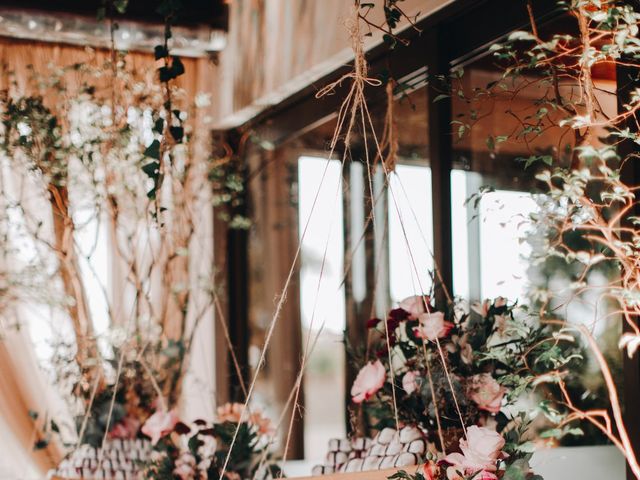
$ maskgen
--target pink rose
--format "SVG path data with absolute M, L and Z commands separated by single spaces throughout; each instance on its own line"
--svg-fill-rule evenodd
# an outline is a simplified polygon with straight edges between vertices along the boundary
M 505 390 L 489 373 L 484 373 L 473 376 L 470 381 L 469 392 L 470 390 L 470 398 L 477 404 L 478 408 L 495 414 L 500 411 Z
M 373 362 L 368 362 L 359 372 L 352 386 L 351 391 L 352 399 L 354 403 L 361 403 L 369 398 L 382 388 L 386 380 L 386 372 L 384 367 L 380 360 Z
M 177 414 L 174 410 L 168 411 L 157 410 L 152 416 L 148 418 L 142 427 L 141 431 L 150 438 L 153 445 L 154 445 L 163 437 L 172 432 L 179 420 Z
M 405 392 L 409 395 L 416 391 L 418 387 L 417 380 L 419 372 L 414 370 L 415 371 L 410 371 L 406 373 L 403 377 L 402 381 L 402 385 Z
M 484 470 L 474 477 L 473 476 L 474 480 L 498 480 L 498 478 L 494 473 Z
M 417 295 L 415 296 L 407 297 L 399 303 L 399 307 L 409 313 L 409 319 L 415 320 L 420 315 L 427 312 L 427 308 L 425 308 L 425 304 L 428 306 L 430 302 L 430 298 L 427 296 Z
M 114 425 L 109 434 L 109 438 L 130 439 L 135 438 L 140 428 L 140 422 L 135 418 L 127 416 L 120 422 Z
M 440 468 L 435 461 L 427 461 L 422 468 L 422 474 L 425 480 L 438 480 L 440 472 Z
M 501 451 L 505 444 L 504 438 L 494 430 L 486 427 L 479 427 L 474 425 L 467 428 L 466 439 L 460 439 L 459 444 L 462 453 L 453 453 L 446 456 L 444 461 L 452 466 L 455 470 L 463 472 L 467 475 L 473 474 L 481 471 L 494 472 L 497 470 L 497 462 L 502 453 Z
M 442 338 L 447 335 L 453 326 L 453 324 L 444 320 L 444 314 L 441 312 L 434 312 L 432 313 L 424 313 L 418 316 L 420 326 L 415 328 L 414 331 L 417 337 L 429 340 L 434 341 L 438 338 Z

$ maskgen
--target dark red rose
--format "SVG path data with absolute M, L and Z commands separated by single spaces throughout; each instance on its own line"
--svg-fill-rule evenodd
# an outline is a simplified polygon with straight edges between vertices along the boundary
M 381 319 L 377 318 L 372 318 L 367 321 L 366 326 L 367 329 L 375 328 L 381 321 Z

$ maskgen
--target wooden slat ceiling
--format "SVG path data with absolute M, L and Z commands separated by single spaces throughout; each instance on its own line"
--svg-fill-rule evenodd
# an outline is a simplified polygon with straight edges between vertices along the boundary
M 108 48 L 110 44 L 109 22 L 98 20 L 97 15 L 105 0 L 21 0 L 0 1 L 0 36 L 25 40 Z M 228 6 L 225 0 L 183 0 L 172 29 L 172 52 L 181 56 L 202 57 L 221 50 L 225 47 L 228 27 Z M 126 13 L 111 15 L 118 25 L 114 33 L 117 49 L 152 52 L 155 45 L 163 42 L 164 18 L 157 11 L 159 2 L 155 0 L 129 0 Z
M 226 31 L 228 27 L 228 6 L 226 0 L 183 0 L 179 15 L 176 21 L 177 25 L 184 26 L 201 25 L 205 24 L 212 28 Z M 68 14 L 95 19 L 99 8 L 104 4 L 103 0 L 19 0 L 2 1 L 2 7 L 34 11 L 51 14 Z M 163 18 L 156 11 L 160 2 L 156 0 L 129 0 L 126 14 L 116 16 L 123 19 L 140 22 L 159 24 L 163 24 Z

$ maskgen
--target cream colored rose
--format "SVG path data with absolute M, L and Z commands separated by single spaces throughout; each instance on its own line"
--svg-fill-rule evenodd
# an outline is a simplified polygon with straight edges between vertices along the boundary
M 415 334 L 420 338 L 434 341 L 438 338 L 446 337 L 453 326 L 453 323 L 445 321 L 443 312 L 434 312 L 432 313 L 424 313 L 418 316 L 419 326 L 415 328 Z
M 427 296 L 416 295 L 416 296 L 407 297 L 399 303 L 399 307 L 404 310 L 410 314 L 409 318 L 414 320 L 418 318 L 418 316 L 426 312 L 425 303 L 428 304 L 430 300 Z
M 482 471 L 493 472 L 497 471 L 497 462 L 501 455 L 505 442 L 504 438 L 494 430 L 486 427 L 479 427 L 474 425 L 467 428 L 466 435 L 466 439 L 460 439 L 459 445 L 462 453 L 451 453 L 444 460 L 457 470 L 463 472 L 467 475 Z
M 402 383 L 403 388 L 406 393 L 410 395 L 418 389 L 417 379 L 419 374 L 419 371 L 409 371 L 403 376 Z

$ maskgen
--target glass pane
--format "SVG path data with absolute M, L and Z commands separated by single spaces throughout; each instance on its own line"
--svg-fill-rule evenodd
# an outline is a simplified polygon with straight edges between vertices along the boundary
M 476 185 L 483 180 L 478 173 L 455 170 L 451 173 L 452 189 L 452 207 L 454 290 L 455 295 L 473 301 L 501 296 L 520 303 L 527 303 L 526 298 L 528 283 L 527 273 L 531 251 L 531 245 L 523 240 L 529 226 L 528 219 L 530 214 L 537 210 L 537 204 L 532 193 L 519 191 L 497 190 L 482 196 L 476 209 L 472 203 L 466 201 L 477 189 Z
M 323 328 L 305 374 L 305 457 L 310 460 L 321 461 L 327 447 L 327 439 L 346 436 L 344 403 L 334 401 L 345 396 L 345 355 L 342 336 L 345 328 L 345 297 L 342 283 L 344 256 L 342 169 L 340 161 L 313 157 L 300 157 L 298 164 L 299 214 L 299 227 L 302 249 L 302 257 L 300 273 L 300 303 L 303 327 L 303 340 L 310 333 L 312 341 Z
M 612 272 L 592 275 L 585 279 L 591 292 L 578 297 L 562 298 L 561 294 L 574 279 L 571 265 L 550 257 L 539 265 L 531 261 L 532 248 L 538 248 L 537 234 L 528 219 L 542 201 L 535 176 L 538 171 L 549 166 L 541 162 L 530 164 L 527 158 L 549 155 L 568 165 L 571 160 L 563 152 L 576 140 L 570 128 L 560 125 L 552 112 L 549 116 L 540 114 L 544 102 L 535 101 L 550 93 L 551 86 L 531 74 L 515 81 L 503 76 L 503 69 L 495 64 L 494 57 L 488 55 L 468 62 L 459 79 L 453 82 L 452 108 L 453 124 L 453 170 L 451 176 L 454 293 L 473 301 L 500 296 L 536 308 L 541 305 L 533 294 L 538 289 L 550 289 L 558 294 L 548 308 L 561 318 L 575 324 L 587 324 L 595 334 L 614 371 L 621 367 L 621 355 L 612 339 L 619 324 L 607 306 L 598 304 L 598 285 L 613 279 L 604 277 Z M 568 388 L 575 390 L 583 408 L 601 408 L 606 394 L 600 375 L 591 360 L 587 360 L 578 380 Z M 615 114 L 615 70 L 599 67 L 593 71 L 597 100 L 608 114 Z M 592 430 L 579 437 L 565 436 L 562 444 L 587 444 L 602 443 L 604 439 L 599 432 Z M 575 86 L 565 82 L 558 86 L 563 94 L 572 92 Z M 476 93 L 486 91 L 494 85 L 492 95 Z
M 432 283 L 430 273 L 433 269 L 433 230 L 432 213 L 431 168 L 424 166 L 397 164 L 395 173 L 391 175 L 388 196 L 389 226 L 389 251 L 390 291 L 392 302 L 398 302 L 411 295 L 429 292 Z

